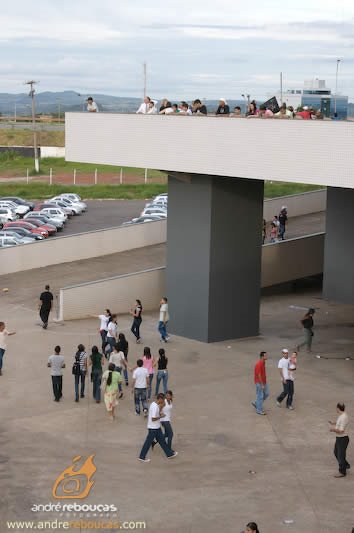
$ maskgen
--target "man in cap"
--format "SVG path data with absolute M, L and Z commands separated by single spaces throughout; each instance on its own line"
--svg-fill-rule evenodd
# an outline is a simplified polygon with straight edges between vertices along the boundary
M 219 105 L 216 111 L 216 115 L 219 116 L 229 116 L 230 112 L 229 107 L 226 100 L 227 99 L 221 98 L 219 100 Z
M 310 120 L 311 118 L 311 113 L 309 110 L 308 106 L 303 106 L 301 110 L 296 113 L 296 118 L 298 118 L 306 120 Z
M 291 385 L 290 381 L 291 381 L 289 373 L 289 354 L 288 349 L 284 348 L 282 351 L 282 357 L 278 363 L 278 367 L 283 387 L 283 391 L 281 393 L 277 398 L 276 402 L 279 408 L 281 406 L 281 402 L 287 397 L 286 407 L 291 410 L 293 410 L 292 402 Z

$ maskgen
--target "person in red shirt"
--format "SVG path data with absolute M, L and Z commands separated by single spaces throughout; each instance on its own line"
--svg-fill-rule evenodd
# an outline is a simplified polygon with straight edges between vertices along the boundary
M 308 107 L 309 106 L 305 106 L 301 109 L 303 110 L 296 113 L 296 118 L 300 118 L 306 120 L 310 120 L 311 118 L 311 113 Z
M 269 396 L 269 388 L 266 379 L 266 372 L 265 363 L 267 359 L 267 352 L 261 350 L 259 357 L 259 361 L 255 364 L 254 371 L 254 382 L 256 386 L 256 401 L 251 403 L 256 410 L 256 413 L 260 415 L 266 415 L 263 409 L 263 403 Z

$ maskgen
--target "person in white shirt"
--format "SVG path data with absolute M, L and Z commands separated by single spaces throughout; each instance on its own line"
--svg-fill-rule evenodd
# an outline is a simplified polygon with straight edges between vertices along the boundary
M 330 428 L 330 432 L 336 433 L 336 440 L 334 450 L 334 454 L 338 462 L 339 468 L 339 474 L 335 475 L 336 478 L 341 478 L 346 476 L 346 470 L 350 469 L 350 465 L 346 459 L 346 452 L 349 442 L 349 438 L 347 429 L 348 427 L 349 419 L 347 414 L 345 411 L 345 407 L 344 403 L 338 403 L 336 407 L 338 415 L 339 415 L 336 422 L 329 421 L 329 423 L 332 427 Z
M 172 450 L 167 444 L 161 430 L 161 419 L 163 419 L 165 415 L 164 411 L 165 403 L 165 395 L 161 393 L 157 396 L 156 401 L 152 402 L 149 409 L 149 414 L 147 427 L 148 429 L 148 433 L 139 456 L 139 460 L 143 462 L 147 462 L 151 461 L 146 456 L 155 439 L 159 443 L 166 456 L 169 458 L 177 457 L 178 453 Z
M 188 103 L 184 101 L 182 101 L 179 106 L 179 114 L 183 115 L 187 115 L 191 116 L 192 115 L 192 111 L 189 107 Z
M 8 336 L 10 336 L 15 335 L 16 331 L 10 332 L 6 329 L 5 323 L 1 321 L 0 324 L 0 377 L 2 374 L 3 360 L 5 352 L 7 347 L 7 343 L 6 341 Z
M 166 106 L 162 109 L 159 112 L 160 115 L 167 114 L 171 114 L 175 112 L 175 111 L 172 106 L 171 102 L 167 101 Z
M 157 114 L 158 112 L 155 102 L 151 100 L 149 104 L 149 105 L 148 109 L 147 114 Z
M 144 416 L 147 416 L 148 409 L 147 400 L 147 392 L 149 377 L 149 373 L 147 369 L 143 367 L 143 360 L 138 358 L 137 363 L 137 368 L 134 369 L 132 376 L 132 393 L 134 393 L 135 409 L 136 414 L 140 416 L 140 402 L 142 405 Z
M 113 363 L 115 366 L 115 370 L 121 374 L 122 376 L 122 370 L 127 368 L 127 365 L 124 353 L 122 351 L 118 351 L 117 346 L 114 346 L 109 358 L 109 363 Z M 120 381 L 118 385 L 119 391 L 119 398 L 123 398 L 122 384 Z
M 117 314 L 112 314 L 111 319 L 108 324 L 108 329 L 106 338 L 107 344 L 108 345 L 105 349 L 105 353 L 111 353 L 113 349 L 116 344 L 118 337 L 118 333 Z
M 277 398 L 276 404 L 281 408 L 281 402 L 287 397 L 286 407 L 291 410 L 293 410 L 292 401 L 291 387 L 292 383 L 290 383 L 291 380 L 289 376 L 289 353 L 287 349 L 282 349 L 282 358 L 279 360 L 278 367 L 281 379 L 283 386 L 283 390 L 281 394 Z
M 107 343 L 108 323 L 109 323 L 112 317 L 111 311 L 108 309 L 106 309 L 104 314 L 96 315 L 91 315 L 94 317 L 99 319 L 100 321 L 100 326 L 99 331 L 101 336 L 102 342 L 102 352 L 104 353 L 105 348 Z
M 172 449 L 173 430 L 171 423 L 173 404 L 173 394 L 171 390 L 166 392 L 165 399 L 165 404 L 163 410 L 164 415 L 161 419 L 161 423 L 164 430 L 164 436 L 168 447 Z
M 160 341 L 162 342 L 166 342 L 170 339 L 167 333 L 167 324 L 169 320 L 168 305 L 168 301 L 167 297 L 163 297 L 160 301 L 160 313 L 159 317 L 158 330 L 160 334 L 161 338 Z
M 48 362 L 47 367 L 51 368 L 52 388 L 53 386 L 54 401 L 59 402 L 62 396 L 62 385 L 63 369 L 65 366 L 64 357 L 60 354 L 61 350 L 61 346 L 56 346 L 54 350 L 55 353 L 48 358 Z
M 98 110 L 99 112 L 97 104 L 94 101 L 92 97 L 88 97 L 86 103 L 87 101 L 87 111 L 90 112 L 96 112 L 97 114 Z
M 148 114 L 149 109 L 149 105 L 151 101 L 151 98 L 147 96 L 146 97 L 145 96 L 142 104 L 141 104 L 136 112 L 136 114 Z

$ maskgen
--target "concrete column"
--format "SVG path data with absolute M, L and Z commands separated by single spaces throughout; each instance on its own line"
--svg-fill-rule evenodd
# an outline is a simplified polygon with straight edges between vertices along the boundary
M 324 297 L 335 301 L 354 305 L 354 244 L 353 239 L 354 217 L 354 190 L 341 188 L 328 187 L 327 192 L 326 229 L 324 261 L 324 269 L 323 292 Z
M 171 318 L 169 328 L 171 333 L 205 342 L 212 342 L 257 335 L 259 331 L 259 306 L 260 294 L 263 197 L 263 181 L 190 174 L 174 174 L 169 177 L 167 280 L 167 293 Z

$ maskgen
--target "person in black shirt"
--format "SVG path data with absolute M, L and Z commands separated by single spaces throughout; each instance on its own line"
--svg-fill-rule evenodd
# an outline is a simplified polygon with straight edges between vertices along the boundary
M 199 99 L 195 99 L 192 106 L 192 113 L 194 114 L 201 115 L 199 114 L 206 115 L 207 115 L 207 109 L 205 105 L 201 103 L 201 100 Z
M 167 364 L 168 366 L 168 358 L 166 357 L 165 350 L 161 348 L 160 350 L 159 348 L 158 370 L 157 374 L 155 394 L 157 396 L 159 392 L 159 389 L 161 380 L 162 380 L 164 393 L 165 395 L 167 391 L 168 377 Z
M 287 214 L 287 209 L 284 207 L 283 207 L 278 217 L 279 225 L 279 238 L 280 236 L 281 240 L 284 240 L 284 236 L 286 228 L 286 224 L 288 219 Z
M 219 105 L 216 111 L 216 115 L 227 116 L 229 116 L 230 112 L 229 107 L 227 104 L 226 100 L 223 98 L 222 97 L 219 101 Z
M 136 338 L 136 343 L 140 343 L 141 341 L 140 332 L 140 328 L 142 320 L 142 312 L 143 310 L 141 302 L 138 298 L 136 301 L 135 308 L 131 309 L 130 313 L 133 317 L 133 322 L 131 328 L 131 330 L 133 334 Z
M 129 345 L 123 333 L 119 333 L 118 338 L 117 346 L 117 351 L 120 352 L 120 351 L 124 353 L 125 359 L 127 361 L 128 361 L 128 357 Z M 125 366 L 123 370 L 126 386 L 130 385 L 129 384 L 128 375 L 128 371 L 126 367 Z
M 39 314 L 41 319 L 43 323 L 42 327 L 44 328 L 42 329 L 47 329 L 49 316 L 52 306 L 53 299 L 53 295 L 50 291 L 50 287 L 51 286 L 47 285 L 45 287 L 45 291 L 41 293 L 40 297 L 39 310 Z
M 300 351 L 300 347 L 307 346 L 307 352 L 311 352 L 312 341 L 313 335 L 313 327 L 314 325 L 313 316 L 315 312 L 316 311 L 312 308 L 310 308 L 301 321 L 301 323 L 304 329 L 304 341 L 300 344 L 297 347 L 297 351 Z

